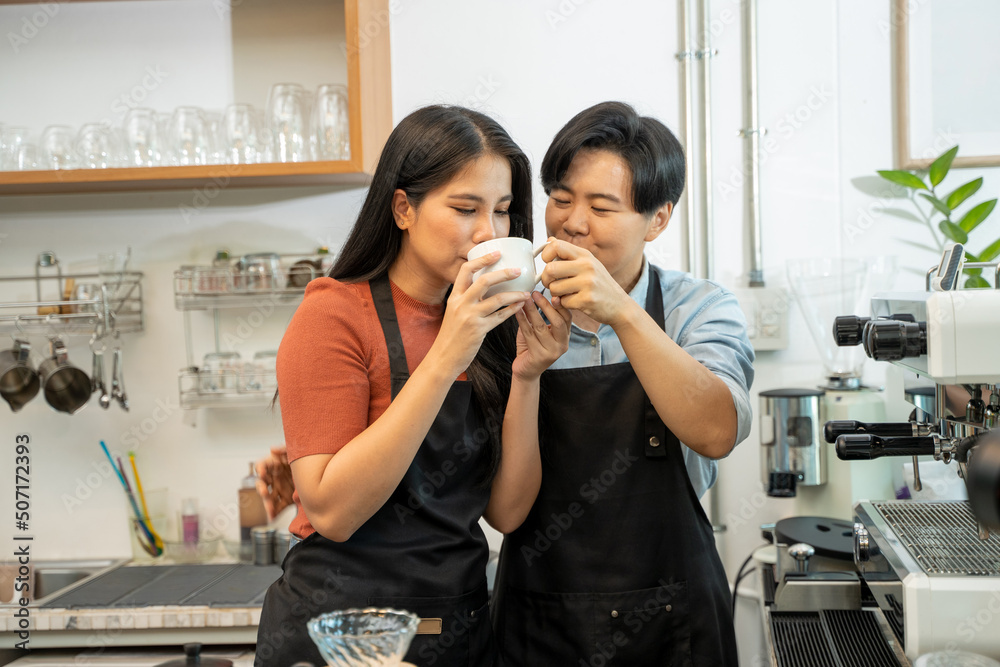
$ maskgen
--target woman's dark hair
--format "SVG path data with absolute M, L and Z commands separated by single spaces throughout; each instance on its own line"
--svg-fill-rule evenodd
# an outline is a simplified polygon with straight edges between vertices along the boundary
M 392 211 L 393 196 L 397 189 L 403 190 L 412 206 L 418 207 L 430 192 L 446 184 L 471 162 L 482 156 L 496 156 L 507 160 L 510 167 L 513 199 L 509 208 L 510 236 L 533 239 L 530 163 L 524 153 L 497 122 L 484 114 L 463 107 L 435 105 L 422 108 L 405 117 L 391 133 L 382 151 L 367 195 L 357 219 L 329 275 L 343 282 L 364 282 L 385 275 L 398 256 L 402 245 L 403 231 L 396 225 Z M 481 482 L 488 485 L 498 469 L 500 458 L 500 431 L 511 381 L 511 364 L 515 355 L 516 320 L 510 318 L 488 334 L 467 372 L 473 391 L 475 408 L 487 433 L 490 467 Z M 473 446 L 481 445 L 482 439 L 477 438 Z
M 676 204 L 683 190 L 685 178 L 685 157 L 680 143 L 665 125 L 653 118 L 640 116 L 631 105 L 620 102 L 604 102 L 584 110 L 571 119 L 556 135 L 546 153 L 541 166 L 541 181 L 546 194 L 559 185 L 576 154 L 583 149 L 607 150 L 621 157 L 630 168 L 632 179 L 632 206 L 639 213 L 649 217 L 667 203 Z

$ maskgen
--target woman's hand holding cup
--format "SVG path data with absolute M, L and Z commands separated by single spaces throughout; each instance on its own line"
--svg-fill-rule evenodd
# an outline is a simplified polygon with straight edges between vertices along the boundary
M 571 315 L 567 309 L 553 305 L 541 294 L 533 291 L 541 278 L 541 272 L 536 272 L 534 259 L 545 248 L 546 244 L 533 251 L 530 240 L 517 237 L 506 237 L 488 240 L 475 246 L 469 253 L 470 262 L 491 252 L 500 252 L 500 258 L 488 268 L 479 269 L 473 276 L 488 275 L 498 269 L 516 269 L 519 273 L 518 277 L 495 284 L 485 292 L 485 298 L 504 293 L 530 293 L 528 300 L 532 303 L 516 313 L 519 329 L 517 340 L 517 355 L 512 368 L 513 375 L 528 380 L 535 379 L 568 349 Z
M 490 271 L 505 269 L 520 269 L 520 274 L 515 278 L 498 283 L 487 290 L 485 296 L 489 297 L 504 291 L 514 291 L 530 293 L 538 283 L 542 274 L 535 271 L 534 258 L 544 249 L 544 245 L 533 251 L 530 240 L 518 237 L 503 237 L 489 240 L 478 244 L 468 252 L 469 261 L 483 257 L 492 252 L 500 252 L 499 259 L 490 265 Z M 473 276 L 474 280 L 488 271 L 483 268 L 478 270 Z
M 498 252 L 492 252 L 466 262 L 460 270 L 450 294 L 441 328 L 428 355 L 433 354 L 444 363 L 455 376 L 465 371 L 471 363 L 487 333 L 521 309 L 530 297 L 529 292 L 504 290 L 488 295 L 492 287 L 519 277 L 521 271 L 517 268 L 483 271 L 501 258 Z

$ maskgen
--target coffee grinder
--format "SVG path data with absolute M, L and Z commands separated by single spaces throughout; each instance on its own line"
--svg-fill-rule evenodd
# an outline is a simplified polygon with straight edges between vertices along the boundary
M 796 511 L 801 514 L 851 519 L 853 503 L 862 498 L 894 498 L 892 462 L 882 461 L 858 465 L 839 460 L 834 450 L 823 438 L 823 424 L 830 420 L 885 421 L 885 406 L 881 390 L 864 386 L 861 381 L 865 353 L 855 348 L 838 347 L 830 333 L 837 316 L 846 312 L 861 312 L 874 292 L 890 288 L 895 276 L 895 258 L 877 257 L 870 259 L 844 258 L 820 258 L 788 261 L 787 272 L 790 290 L 799 306 L 824 364 L 825 381 L 815 389 L 778 389 L 761 393 L 762 473 L 769 495 L 797 498 Z

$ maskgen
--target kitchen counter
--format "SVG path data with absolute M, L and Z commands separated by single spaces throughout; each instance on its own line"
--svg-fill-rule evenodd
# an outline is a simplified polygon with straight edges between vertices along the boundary
M 261 567 L 237 563 L 213 563 L 201 565 L 172 564 L 154 565 L 125 564 L 109 568 L 33 602 L 27 608 L 30 649 L 44 648 L 179 645 L 194 641 L 204 644 L 255 644 L 263 597 L 269 584 L 281 574 L 277 566 Z M 22 619 L 13 614 L 20 608 L 15 605 L 0 605 L 0 648 L 11 648 L 24 639 L 20 636 Z
M 83 664 L 89 667 L 120 667 L 124 665 L 131 667 L 154 667 L 168 661 L 183 658 L 183 651 L 179 648 L 148 648 L 146 649 L 110 649 L 101 651 L 59 650 L 49 650 L 35 651 L 8 664 L 12 667 L 78 667 Z M 210 656 L 232 660 L 234 667 L 253 667 L 254 651 L 252 646 L 245 647 L 205 647 L 201 654 L 204 657 Z
M 251 644 L 256 642 L 257 627 L 260 619 L 261 607 L 224 607 L 164 605 L 153 607 L 82 609 L 61 609 L 31 608 L 29 648 L 121 646 L 177 645 L 193 641 L 209 644 Z M 0 626 L 0 648 L 13 648 L 18 641 L 19 621 L 3 608 L 5 618 Z

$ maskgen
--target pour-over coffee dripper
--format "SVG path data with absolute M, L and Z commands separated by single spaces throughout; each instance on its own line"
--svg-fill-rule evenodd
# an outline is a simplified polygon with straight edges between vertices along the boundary
M 308 633 L 328 665 L 332 667 L 393 667 L 400 664 L 414 637 L 420 620 L 416 615 L 406 611 L 370 608 L 366 609 L 350 609 L 323 614 L 310 620 L 307 625 Z

